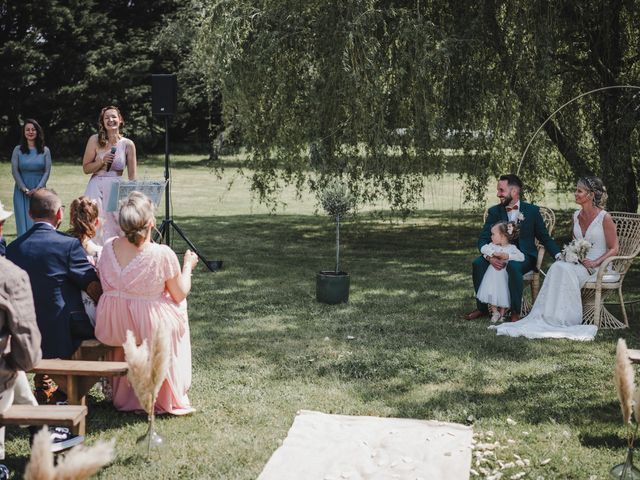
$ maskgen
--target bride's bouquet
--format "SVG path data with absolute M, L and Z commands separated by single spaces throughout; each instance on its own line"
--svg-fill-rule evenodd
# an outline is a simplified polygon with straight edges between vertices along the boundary
M 585 259 L 588 252 L 592 246 L 592 244 L 586 240 L 582 239 L 574 239 L 569 245 L 565 245 L 561 253 L 561 259 L 566 262 L 575 264 L 579 263 Z

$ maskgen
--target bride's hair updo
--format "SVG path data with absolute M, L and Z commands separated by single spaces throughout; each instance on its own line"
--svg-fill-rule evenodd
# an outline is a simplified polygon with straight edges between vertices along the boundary
M 582 177 L 578 180 L 577 185 L 585 189 L 590 193 L 593 194 L 593 202 L 594 206 L 601 208 L 605 208 L 607 199 L 608 197 L 606 189 L 601 179 L 595 176 L 585 176 L 587 177 Z
M 509 242 L 512 242 L 518 238 L 520 229 L 517 222 L 508 221 L 499 221 L 492 226 L 497 227 L 499 232 L 504 235 L 505 235 Z
M 151 200 L 141 192 L 132 191 L 127 198 L 121 201 L 119 212 L 119 224 L 129 242 L 139 246 L 144 240 L 150 227 L 152 219 L 154 218 L 154 206 Z

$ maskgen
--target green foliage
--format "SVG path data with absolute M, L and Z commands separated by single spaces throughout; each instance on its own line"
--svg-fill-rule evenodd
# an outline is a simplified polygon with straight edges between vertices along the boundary
M 181 59 L 190 48 L 186 34 L 179 45 L 170 43 L 169 36 L 160 35 L 181 2 L 177 0 L 160 0 L 152 2 L 112 0 L 44 0 L 40 1 L 0 2 L 0 63 L 4 67 L 0 79 L 0 91 L 4 92 L 2 113 L 0 117 L 0 157 L 7 158 L 20 137 L 20 125 L 25 118 L 34 117 L 43 125 L 47 141 L 55 158 L 65 153 L 80 157 L 88 136 L 96 131 L 98 114 L 102 107 L 112 103 L 119 106 L 125 117 L 124 133 L 135 139 L 139 151 L 158 143 L 162 145 L 162 123 L 153 118 L 151 112 L 151 73 L 179 72 L 179 113 L 172 120 L 172 141 L 194 140 L 207 142 L 210 124 L 202 119 L 202 114 L 210 104 L 202 86 L 202 78 L 197 70 L 182 64 Z
M 211 75 L 223 90 L 225 124 L 235 124 L 243 132 L 243 142 L 250 154 L 249 168 L 253 171 L 253 188 L 262 199 L 268 200 L 286 184 L 303 185 L 308 181 L 314 190 L 325 183 L 327 177 L 342 175 L 357 198 L 366 202 L 385 197 L 397 209 L 411 208 L 421 190 L 423 175 L 442 172 L 444 163 L 442 151 L 429 139 L 442 137 L 446 131 L 440 122 L 436 79 L 443 68 L 444 53 L 438 45 L 438 35 L 431 21 L 425 16 L 414 16 L 412 7 L 381 9 L 372 1 L 345 2 L 316 0 L 307 2 L 214 1 L 207 4 L 196 48 L 199 55 L 210 58 Z
M 334 218 L 336 225 L 336 258 L 335 269 L 336 275 L 340 270 L 340 222 L 356 205 L 356 200 L 349 190 L 348 186 L 339 179 L 334 179 L 324 186 L 320 191 L 318 196 L 321 204 L 325 212 L 330 216 Z
M 474 104 L 464 97 L 459 98 L 459 114 L 464 113 L 474 121 L 485 118 L 496 136 L 486 150 L 506 171 L 519 168 L 521 154 L 536 129 L 551 112 L 580 93 L 610 85 L 638 84 L 640 70 L 639 43 L 637 32 L 639 3 L 609 0 L 581 2 L 483 2 L 473 6 L 467 13 L 458 12 L 448 28 L 454 37 L 465 36 L 473 41 L 455 44 L 450 79 L 454 86 L 475 82 L 479 90 L 478 101 Z M 535 141 L 520 170 L 534 197 L 540 193 L 543 180 L 551 178 L 565 185 L 588 173 L 601 176 L 612 194 L 610 207 L 615 210 L 637 210 L 637 176 L 640 158 L 637 154 L 638 137 L 635 131 L 640 115 L 638 91 L 619 89 L 587 96 L 560 112 Z M 478 169 L 486 168 L 493 173 L 497 164 L 464 163 L 462 170 L 465 175 L 478 178 Z
M 315 190 L 332 175 L 346 178 L 354 195 L 364 203 L 383 198 L 401 212 L 413 208 L 423 192 L 425 176 L 456 170 L 468 180 L 468 195 L 479 201 L 481 193 L 477 187 L 498 174 L 518 170 L 522 151 L 536 128 L 558 106 L 582 91 L 606 85 L 637 81 L 639 70 L 637 23 L 640 9 L 637 0 L 579 3 L 513 2 L 416 2 L 369 0 L 312 0 L 304 1 L 213 0 L 195 3 L 199 25 L 195 51 L 200 58 L 209 58 L 209 74 L 220 87 L 224 102 L 224 122 L 239 127 L 250 156 L 253 188 L 262 200 L 270 200 L 287 183 L 300 187 L 307 182 Z M 637 143 L 638 99 L 629 92 L 617 91 L 585 99 L 568 109 L 545 129 L 546 139 L 536 140 L 521 170 L 532 198 L 539 196 L 544 179 L 552 178 L 565 185 L 584 173 L 598 173 L 615 192 L 614 208 L 637 208 Z
M 343 218 L 347 214 L 355 207 L 356 203 L 354 198 L 349 191 L 347 186 L 338 180 L 334 180 L 321 190 L 319 194 L 320 203 L 325 212 L 330 216 L 337 219 Z

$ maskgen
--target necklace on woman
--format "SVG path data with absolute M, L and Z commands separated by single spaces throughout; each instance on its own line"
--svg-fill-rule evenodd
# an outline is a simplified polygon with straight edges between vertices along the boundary
M 589 222 L 595 218 L 599 212 L 597 208 L 593 208 L 592 213 L 587 214 L 587 211 L 584 209 L 582 209 L 579 215 L 581 219 L 589 221 Z

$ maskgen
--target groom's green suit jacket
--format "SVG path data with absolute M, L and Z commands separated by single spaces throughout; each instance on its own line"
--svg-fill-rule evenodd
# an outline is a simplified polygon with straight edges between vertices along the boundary
M 520 230 L 519 237 L 514 243 L 524 254 L 535 259 L 537 258 L 537 249 L 535 245 L 535 238 L 545 247 L 553 259 L 560 251 L 559 247 L 551 237 L 545 225 L 538 206 L 521 201 L 519 205 L 519 213 L 524 218 L 518 224 Z M 491 229 L 494 224 L 503 220 L 508 222 L 508 216 L 505 208 L 501 203 L 488 209 L 487 217 L 478 241 L 478 249 L 491 242 Z

